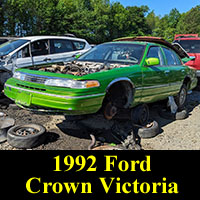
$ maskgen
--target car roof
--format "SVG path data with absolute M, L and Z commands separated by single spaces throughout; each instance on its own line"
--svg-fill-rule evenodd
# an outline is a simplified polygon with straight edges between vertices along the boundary
M 32 42 L 37 40 L 48 39 L 66 39 L 80 41 L 87 41 L 84 39 L 74 37 L 60 36 L 28 36 L 24 37 L 21 37 L 16 39 L 21 39 L 30 40 Z
M 174 40 L 200 40 L 199 36 L 197 35 L 199 34 L 176 34 L 174 38 Z
M 144 36 L 139 36 L 135 37 L 127 37 L 115 39 L 114 41 L 141 41 L 150 43 L 154 43 L 158 44 L 163 45 L 172 49 L 182 58 L 189 57 L 189 55 L 184 51 L 181 50 L 183 49 L 178 48 L 172 44 L 168 42 L 164 39 L 160 37 Z

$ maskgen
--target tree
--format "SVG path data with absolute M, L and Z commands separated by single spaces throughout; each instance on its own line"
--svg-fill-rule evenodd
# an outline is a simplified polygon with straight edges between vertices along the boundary
M 155 32 L 154 31 L 158 25 L 159 24 L 159 20 L 160 20 L 159 16 L 156 16 L 154 12 L 155 11 L 151 11 L 147 16 L 146 19 L 149 30 L 149 34 L 155 36 Z
M 183 14 L 182 15 L 180 20 L 178 24 L 177 25 L 177 33 L 182 34 L 180 33 L 187 34 L 192 33 L 196 33 L 200 34 L 200 6 L 197 6 L 193 8 L 189 11 Z

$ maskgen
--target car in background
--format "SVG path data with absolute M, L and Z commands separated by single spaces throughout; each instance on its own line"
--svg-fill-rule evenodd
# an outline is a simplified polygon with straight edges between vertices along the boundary
M 164 39 L 152 37 L 137 37 L 135 38 L 122 38 L 117 41 L 101 44 L 96 46 L 72 62 L 44 65 L 38 65 L 34 67 L 27 67 L 16 70 L 12 78 L 8 79 L 5 85 L 4 92 L 6 96 L 13 100 L 21 107 L 41 111 L 63 112 L 68 115 L 78 115 L 94 113 L 100 110 L 102 110 L 106 119 L 110 119 L 121 109 L 126 109 L 134 107 L 140 104 L 155 102 L 166 98 L 169 96 L 175 96 L 175 100 L 179 108 L 185 105 L 187 95 L 187 91 L 195 87 L 197 82 L 195 70 L 183 65 L 181 58 L 186 55 L 180 52 Z
M 200 36 L 199 38 L 198 34 L 177 34 L 174 39 L 173 44 L 176 43 L 180 44 L 185 51 L 187 52 L 189 56 L 195 58 L 185 63 L 187 65 L 195 69 L 197 74 L 198 80 L 198 85 L 200 85 Z
M 81 54 L 89 50 L 91 47 L 86 40 L 74 37 L 58 36 L 28 36 L 30 37 L 14 38 L 0 45 L 0 85 L 3 85 L 8 78 L 12 76 L 13 72 L 18 68 L 31 66 L 35 66 L 45 64 L 61 62 L 70 60 L 74 55 Z

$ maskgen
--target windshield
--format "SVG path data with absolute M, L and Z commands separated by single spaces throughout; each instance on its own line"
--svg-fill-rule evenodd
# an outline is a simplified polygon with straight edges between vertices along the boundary
M 174 41 L 180 44 L 186 51 L 188 53 L 200 53 L 200 40 L 176 40 L 178 41 Z
M 30 40 L 18 39 L 20 40 L 12 40 L 7 42 L 0 45 L 0 56 L 4 56 L 10 53 L 27 42 Z
M 107 44 L 103 44 L 96 46 L 92 49 L 86 53 L 79 57 L 78 61 L 86 61 L 97 62 L 101 62 L 105 63 L 106 62 L 115 63 L 134 64 L 138 64 L 140 61 L 142 57 L 144 50 L 145 46 L 143 45 L 136 44 L 118 43 L 105 43 Z

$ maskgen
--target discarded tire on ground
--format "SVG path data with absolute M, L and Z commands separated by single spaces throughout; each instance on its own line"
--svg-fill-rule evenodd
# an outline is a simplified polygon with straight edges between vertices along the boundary
M 45 129 L 42 125 L 36 124 L 27 124 L 25 125 L 17 125 L 9 129 L 7 133 L 7 140 L 10 145 L 14 147 L 26 149 L 28 148 L 32 148 L 40 145 L 44 142 L 46 134 L 45 133 Z
M 178 111 L 174 114 L 169 111 L 166 109 L 159 109 L 159 110 L 158 112 L 161 117 L 165 119 L 174 120 L 182 120 L 187 118 L 188 117 L 188 113 L 186 109 L 184 109 L 180 111 Z
M 154 121 L 149 122 L 147 125 L 143 127 L 138 129 L 138 136 L 142 138 L 150 138 L 154 137 L 160 132 L 160 128 L 158 123 L 156 123 L 158 122 L 154 120 Z

